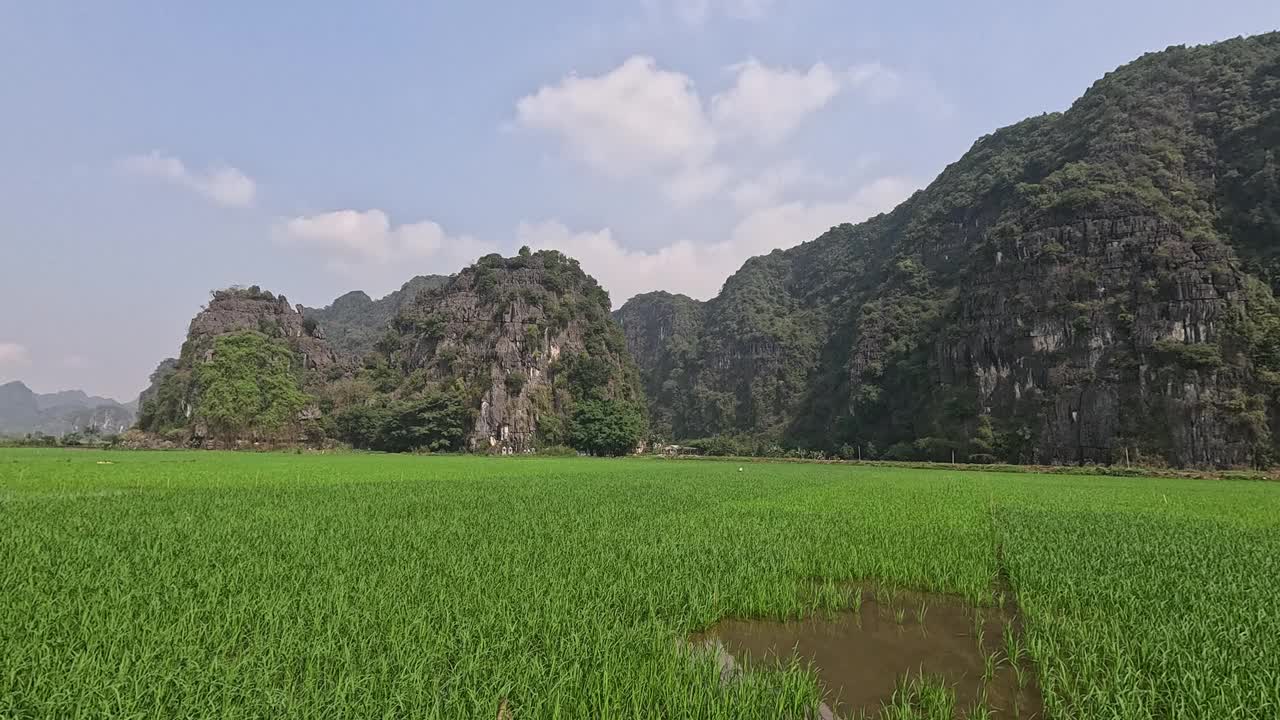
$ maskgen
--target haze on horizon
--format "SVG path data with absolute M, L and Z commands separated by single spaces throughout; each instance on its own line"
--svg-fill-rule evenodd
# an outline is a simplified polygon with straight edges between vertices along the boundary
M 252 283 L 315 307 L 355 288 L 378 298 L 416 274 L 453 273 L 486 252 L 552 247 L 576 257 L 611 293 L 615 308 L 637 292 L 662 289 L 708 299 L 745 258 L 809 240 L 831 226 L 884 212 L 930 180 L 982 135 L 1031 115 L 1064 109 L 1100 75 L 1149 51 L 1280 28 L 1280 6 L 1264 0 L 1225 3 L 1083 2 L 1067 6 L 933 3 L 912 8 L 821 0 L 596 0 L 513 7 L 491 1 L 421 9 L 386 3 L 344 8 L 227 2 L 198 7 L 128 2 L 97 6 L 57 1 L 0 7 L 0 62 L 4 63 L 6 112 L 0 115 L 0 244 L 0 383 L 20 379 L 39 393 L 74 388 L 127 401 L 135 397 L 158 360 L 176 354 L 188 323 L 213 288 Z

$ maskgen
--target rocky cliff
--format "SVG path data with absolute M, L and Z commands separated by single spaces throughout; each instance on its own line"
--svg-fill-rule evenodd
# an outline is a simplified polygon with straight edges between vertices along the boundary
M 466 430 L 466 446 L 471 449 L 517 452 L 570 442 L 575 409 L 585 401 L 607 402 L 620 409 L 638 409 L 644 404 L 637 374 L 619 327 L 611 320 L 609 295 L 571 259 L 555 251 L 528 252 L 526 248 L 518 257 L 486 256 L 436 288 L 423 291 L 401 309 L 391 324 L 393 332 L 377 348 L 385 365 L 402 378 L 391 395 L 406 398 L 432 390 L 456 390 L 472 416 Z
M 1280 229 L 1280 34 L 1148 54 L 1100 80 L 1066 112 L 1033 118 L 985 137 L 927 187 L 887 215 L 833 229 L 815 241 L 748 261 L 705 306 L 684 311 L 704 321 L 684 324 L 672 343 L 668 299 L 639 296 L 618 313 L 655 404 L 654 415 L 668 415 L 676 437 L 742 433 L 828 450 L 862 447 L 865 455 L 942 459 L 960 457 L 1065 463 L 1135 460 L 1226 466 L 1268 462 L 1276 453 L 1280 359 L 1280 311 L 1274 298 Z M 652 390 L 670 386 L 688 389 L 664 395 Z
M 675 412 L 682 399 L 692 391 L 690 371 L 698 356 L 698 342 L 705 321 L 704 304 L 686 296 L 659 291 L 635 296 L 613 315 L 623 329 L 627 345 L 638 367 L 643 368 L 642 379 L 654 435 L 663 439 L 689 437 L 691 433 L 684 414 Z
M 512 453 L 568 444 L 590 453 L 616 454 L 633 450 L 645 434 L 644 402 L 637 373 L 619 326 L 611 319 L 609 295 L 571 259 L 555 251 L 531 252 L 525 247 L 517 257 L 487 256 L 450 278 L 418 277 L 395 294 L 376 302 L 361 293 L 347 295 L 317 313 L 343 332 L 352 353 L 337 353 L 328 345 L 326 327 L 308 310 L 256 288 L 216 291 L 210 304 L 193 319 L 179 358 L 161 363 L 141 398 L 140 428 L 154 433 L 176 435 L 171 441 L 236 444 L 247 441 L 341 440 L 360 448 L 380 450 L 461 450 Z
M 264 345 L 281 348 L 292 367 L 285 381 L 298 389 L 318 387 L 349 372 L 351 367 L 344 363 L 328 344 L 318 324 L 304 316 L 302 306 L 292 307 L 284 296 L 278 296 L 255 287 L 213 291 L 210 303 L 192 319 L 178 359 L 163 360 L 151 377 L 151 386 L 140 395 L 138 424 L 141 429 L 154 432 L 178 431 L 194 439 L 204 438 L 209 428 L 206 413 L 202 413 L 209 387 L 201 383 L 200 370 L 215 361 L 220 339 L 247 333 L 259 338 Z M 299 421 L 318 415 L 318 411 L 312 408 L 295 419 Z M 241 428 L 246 435 L 257 435 L 254 427 Z M 247 400 L 256 404 L 259 398 Z M 267 368 L 259 368 L 265 376 Z
M 375 343 L 386 334 L 391 322 L 404 306 L 412 302 L 420 292 L 440 287 L 450 280 L 447 276 L 430 275 L 414 277 L 397 290 L 375 301 L 362 291 L 352 291 L 341 296 L 325 308 L 300 308 L 301 312 L 308 318 L 315 320 L 331 347 L 341 355 L 362 358 L 374 350 Z

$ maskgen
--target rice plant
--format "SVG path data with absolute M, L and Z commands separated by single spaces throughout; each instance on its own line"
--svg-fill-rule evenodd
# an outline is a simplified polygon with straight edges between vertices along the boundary
M 0 718 L 509 717 L 513 720 L 616 717 L 813 718 L 823 696 L 811 668 L 746 669 L 726 684 L 714 654 L 688 652 L 687 638 L 726 617 L 793 618 L 864 601 L 829 589 L 853 582 L 955 594 L 978 606 L 1000 602 L 991 580 L 1006 571 L 1027 634 L 1003 650 L 1023 686 L 1041 688 L 1046 718 L 1274 718 L 1280 716 L 1280 487 L 1271 483 L 963 472 L 810 464 L 767 464 L 744 483 L 732 464 L 696 461 L 79 451 L 3 449 L 0 460 Z M 955 717 L 942 688 L 923 680 L 899 693 L 894 717 Z

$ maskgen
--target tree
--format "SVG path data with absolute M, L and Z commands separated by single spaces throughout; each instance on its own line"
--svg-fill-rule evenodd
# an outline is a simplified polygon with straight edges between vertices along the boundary
M 576 449 L 595 455 L 614 456 L 624 455 L 634 451 L 647 430 L 643 412 L 636 404 L 616 400 L 590 399 L 578 403 L 574 413 L 570 438 L 571 445 Z
M 339 413 L 335 420 L 338 436 L 356 448 L 396 452 L 403 452 L 425 449 L 435 451 L 461 450 L 470 419 L 470 415 L 459 392 L 430 391 L 418 398 L 377 406 L 362 405 L 350 407 Z
M 389 415 L 384 408 L 364 405 L 356 405 L 344 409 L 336 416 L 335 421 L 338 437 L 358 449 L 380 449 L 383 430 L 388 420 Z
M 381 448 L 393 452 L 402 452 L 423 449 L 435 451 L 446 451 L 460 449 L 465 436 L 469 415 L 459 396 L 453 393 L 431 392 L 419 399 L 399 402 L 391 406 L 382 433 Z
M 307 399 L 293 373 L 294 356 L 288 348 L 258 332 L 244 331 L 221 336 L 215 339 L 212 360 L 196 367 L 196 382 L 198 390 L 198 416 L 207 422 L 212 435 L 232 440 L 244 436 L 275 436 L 296 423 L 299 412 L 306 406 Z

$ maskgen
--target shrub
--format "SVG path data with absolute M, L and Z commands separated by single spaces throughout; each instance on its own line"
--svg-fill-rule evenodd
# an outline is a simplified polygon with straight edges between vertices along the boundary
M 1155 343 L 1154 350 L 1167 360 L 1187 369 L 1204 370 L 1211 370 L 1222 366 L 1223 362 L 1220 348 L 1216 344 L 1204 343 L 1186 343 L 1175 341 L 1166 340 Z
M 628 454 L 634 451 L 645 434 L 647 427 L 642 409 L 635 404 L 613 400 L 592 399 L 578 403 L 573 418 L 570 440 L 573 447 L 593 455 L 615 456 Z
M 513 397 L 519 396 L 526 384 L 528 378 L 521 372 L 515 371 L 508 374 L 504 381 L 504 385 L 508 394 Z

